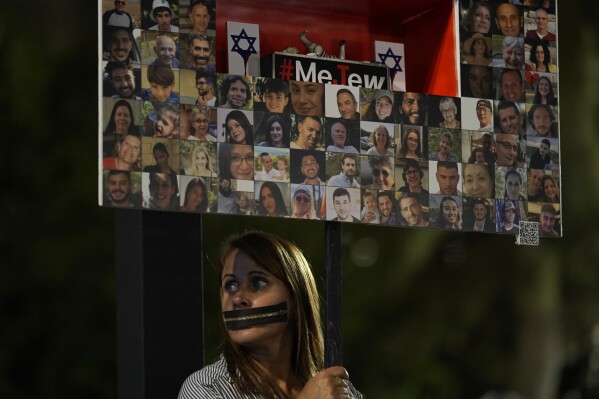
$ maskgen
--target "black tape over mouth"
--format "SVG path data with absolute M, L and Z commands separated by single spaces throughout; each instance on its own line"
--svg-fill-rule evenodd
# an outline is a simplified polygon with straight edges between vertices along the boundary
M 285 302 L 280 303 L 280 304 L 262 307 L 250 308 L 223 312 L 224 319 L 227 330 L 239 330 L 262 325 L 287 321 L 288 317 L 287 303 Z

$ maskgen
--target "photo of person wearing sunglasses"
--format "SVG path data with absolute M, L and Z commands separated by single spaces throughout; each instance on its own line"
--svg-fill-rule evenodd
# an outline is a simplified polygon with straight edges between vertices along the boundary
M 378 156 L 369 156 L 367 161 L 362 160 L 362 180 L 365 181 L 371 180 L 372 181 L 371 185 L 366 188 L 371 188 L 379 190 L 394 190 L 394 163 L 392 157 Z

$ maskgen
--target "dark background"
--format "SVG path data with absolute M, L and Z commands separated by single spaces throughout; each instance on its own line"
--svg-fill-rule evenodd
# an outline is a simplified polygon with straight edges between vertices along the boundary
M 598 166 L 599 86 L 599 1 L 559 1 L 559 47 L 563 223 L 565 239 L 542 241 L 540 247 L 517 247 L 513 237 L 344 225 L 344 360 L 356 385 L 371 398 L 477 398 L 490 389 L 519 391 L 525 398 L 599 398 L 599 297 Z M 2 209 L 0 285 L 0 398 L 116 398 L 116 351 L 114 237 L 114 211 L 97 207 L 97 3 L 93 1 L 26 1 L 4 0 L 0 13 L 0 97 L 2 144 Z M 324 237 L 323 223 L 292 222 L 284 228 L 306 242 L 305 249 L 318 271 L 322 268 L 322 243 L 312 237 Z M 207 216 L 205 227 L 215 234 L 206 244 L 215 251 L 220 237 L 251 225 L 262 227 L 266 224 L 249 218 Z M 275 223 L 268 229 L 284 229 Z

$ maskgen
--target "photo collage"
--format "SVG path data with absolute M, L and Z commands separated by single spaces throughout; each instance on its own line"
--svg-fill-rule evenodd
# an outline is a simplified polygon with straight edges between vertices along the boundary
M 106 206 L 177 211 L 283 217 L 412 227 L 517 234 L 519 221 L 539 221 L 539 235 L 561 236 L 557 89 L 554 6 L 509 5 L 517 9 L 520 30 L 502 31 L 500 6 L 491 2 L 460 0 L 460 40 L 464 55 L 461 66 L 462 97 L 454 97 L 216 73 L 214 38 L 215 3 L 206 1 L 128 0 L 105 1 L 103 21 L 103 119 L 101 125 L 102 204 Z M 524 55 L 494 56 L 494 42 L 502 46 L 511 37 L 522 43 L 522 52 L 534 52 L 536 59 Z M 481 7 L 489 10 L 487 32 L 474 23 Z M 489 60 L 483 65 L 477 49 L 481 41 L 491 49 Z M 539 27 L 546 12 L 550 37 Z M 532 47 L 538 42 L 539 52 L 549 49 L 545 59 Z M 540 38 L 528 39 L 529 30 Z

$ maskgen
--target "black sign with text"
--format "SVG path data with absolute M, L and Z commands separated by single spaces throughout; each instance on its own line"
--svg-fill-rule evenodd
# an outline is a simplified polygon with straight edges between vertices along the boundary
M 262 71 L 265 76 L 271 73 L 271 77 L 283 80 L 307 81 L 314 82 L 380 89 L 389 89 L 389 69 L 383 64 L 373 64 L 329 58 L 322 58 L 276 52 L 270 56 L 262 59 Z

